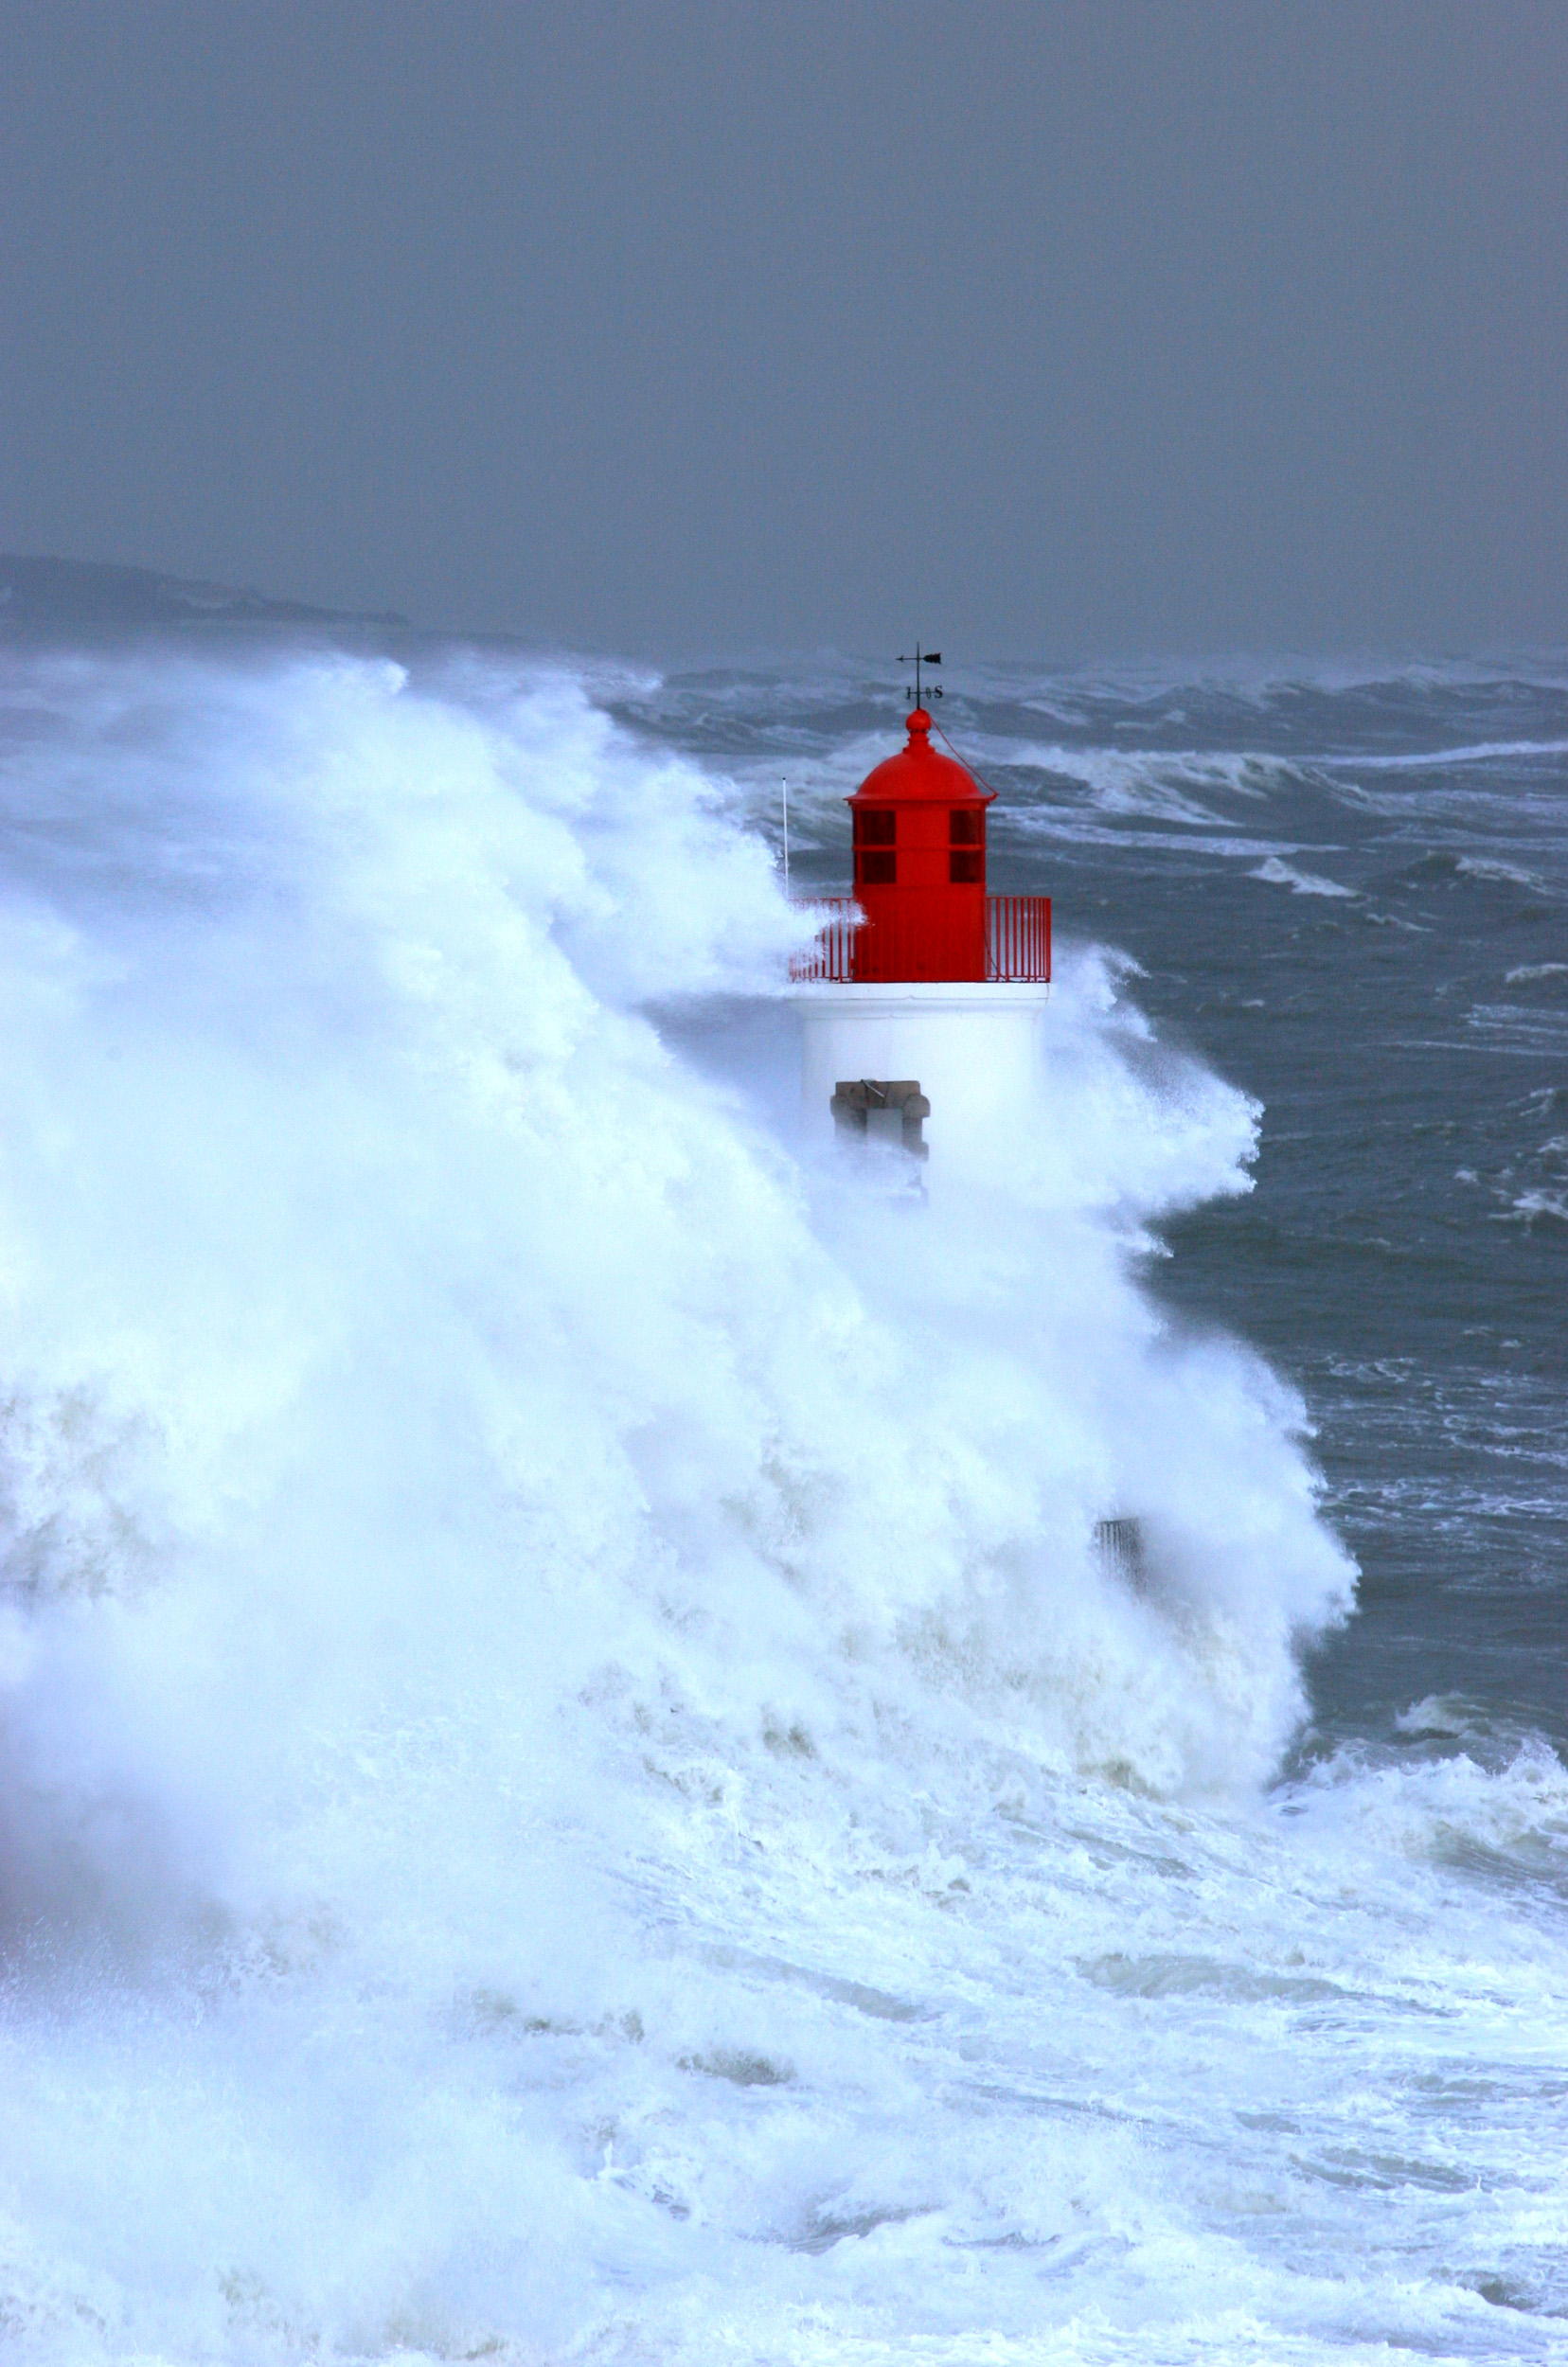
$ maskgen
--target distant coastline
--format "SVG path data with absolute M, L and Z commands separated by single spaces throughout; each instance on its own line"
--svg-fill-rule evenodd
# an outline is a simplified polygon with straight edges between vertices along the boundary
M 139 566 L 0 552 L 0 634 L 11 627 L 32 632 L 87 627 L 195 627 L 236 624 L 322 625 L 409 629 L 410 619 L 397 612 L 346 612 L 294 600 L 269 597 L 253 589 L 185 578 Z

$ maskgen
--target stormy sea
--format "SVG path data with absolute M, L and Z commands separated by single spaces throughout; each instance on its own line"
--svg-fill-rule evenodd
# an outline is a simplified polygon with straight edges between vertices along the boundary
M 845 795 L 903 737 L 901 672 L 831 658 L 672 673 L 307 625 L 80 632 L 0 642 L 0 2346 L 41 2361 L 965 2362 L 1542 2360 L 1568 2353 L 1568 667 L 1553 657 L 1397 666 L 949 667 L 937 721 L 991 790 L 990 887 L 1053 898 L 1057 960 L 1036 1097 L 997 1139 L 954 1142 L 934 1109 L 923 1196 L 803 1126 L 790 960 L 849 873 Z M 1137 1524 L 1135 1555 L 1096 1543 L 1108 1519 Z

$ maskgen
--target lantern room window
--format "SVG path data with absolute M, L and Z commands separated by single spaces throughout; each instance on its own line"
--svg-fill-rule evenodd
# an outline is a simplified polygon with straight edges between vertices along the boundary
M 853 832 L 855 854 L 855 879 L 857 884 L 896 884 L 897 859 L 894 850 L 896 837 L 897 816 L 895 810 L 853 810 Z
M 983 884 L 985 876 L 985 810 L 982 806 L 951 809 L 949 817 L 950 859 L 950 884 Z

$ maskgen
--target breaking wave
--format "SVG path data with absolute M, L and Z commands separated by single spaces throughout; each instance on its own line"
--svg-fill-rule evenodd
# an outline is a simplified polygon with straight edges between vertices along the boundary
M 1031 2095 L 1060 2073 L 1024 2057 L 1042 2006 L 1030 1954 L 1055 1932 L 1091 2004 L 1159 1991 L 1152 1958 L 1211 1961 L 1182 1994 L 1256 1980 L 1232 1962 L 1254 1856 L 1289 1885 L 1260 1795 L 1304 1715 L 1300 1646 L 1348 1611 L 1353 1568 L 1320 1519 L 1300 1399 L 1237 1344 L 1175 1331 L 1136 1279 L 1162 1215 L 1248 1185 L 1256 1107 L 1151 1035 L 1111 958 L 1080 949 L 1053 1000 L 1043 1098 L 1002 1155 L 933 1162 L 928 1202 L 898 1210 L 777 1122 L 740 1061 L 716 1076 L 649 1015 L 655 1001 L 740 998 L 788 1065 L 787 953 L 801 933 L 737 790 L 615 727 L 575 675 L 453 658 L 424 673 L 324 653 L 212 659 L 148 651 L 10 660 L 0 1119 L 0 1949 L 7 1967 L 0 2312 L 34 2344 L 103 2353 L 393 2352 L 680 2357 L 845 2354 L 848 2332 L 1027 2323 L 1041 2256 L 1123 2222 L 1144 2266 L 1178 2241 L 1158 2161 L 1130 2123 L 1050 2154 Z M 1338 1770 L 1301 1795 L 1313 1849 L 1345 1813 L 1406 1818 Z M 1502 1817 L 1561 1819 L 1555 1776 L 1522 1761 Z M 1141 1524 L 1137 1583 L 1095 1553 L 1097 1520 Z M 1270 1960 L 1295 1946 L 1281 1891 L 1266 1912 Z M 1265 2305 L 1225 2268 L 1216 2307 Z
M 1249 875 L 1267 883 L 1290 886 L 1293 893 L 1338 899 L 1352 897 L 1353 891 L 1323 875 L 1299 869 L 1277 856 L 1270 856 Z

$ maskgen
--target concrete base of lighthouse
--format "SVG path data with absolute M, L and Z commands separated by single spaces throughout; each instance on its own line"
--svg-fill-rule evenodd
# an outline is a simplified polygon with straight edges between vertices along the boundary
M 1039 1090 L 1042 1022 L 1051 990 L 1044 984 L 953 983 L 887 985 L 817 984 L 797 988 L 792 996 L 803 1023 L 803 1112 L 811 1131 L 831 1134 L 830 1102 L 838 1081 L 852 1079 L 916 1079 L 932 1106 L 925 1130 L 934 1156 L 1020 1116 Z

